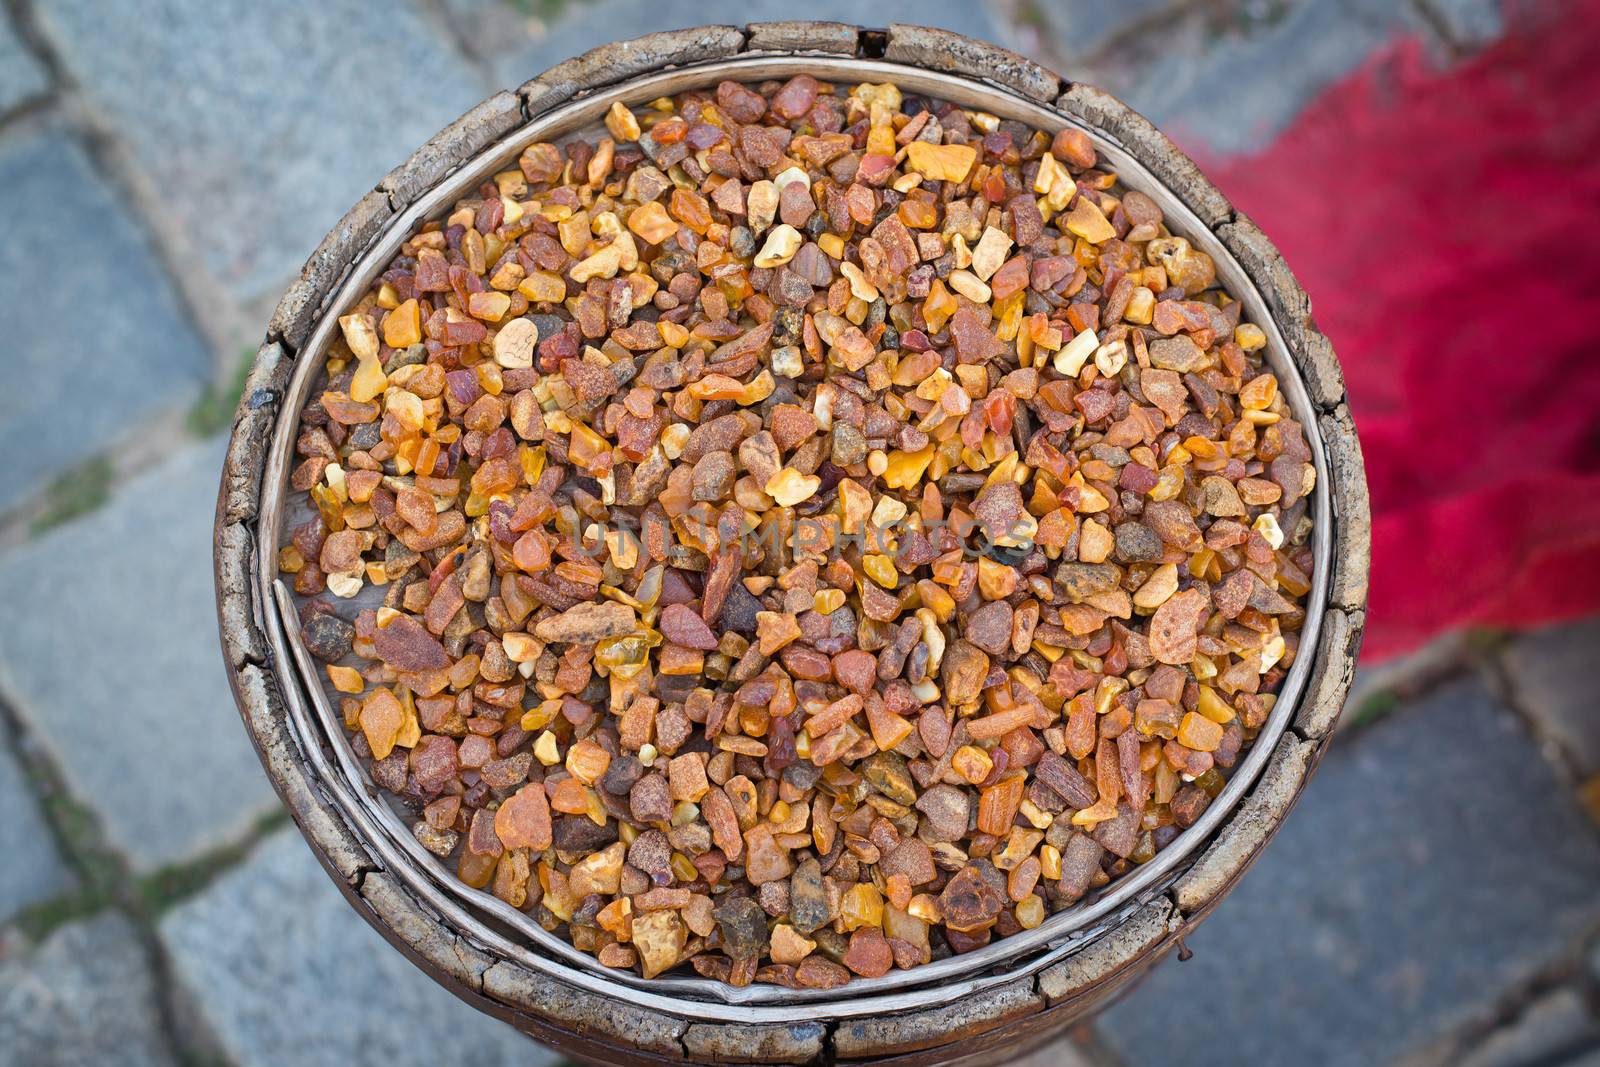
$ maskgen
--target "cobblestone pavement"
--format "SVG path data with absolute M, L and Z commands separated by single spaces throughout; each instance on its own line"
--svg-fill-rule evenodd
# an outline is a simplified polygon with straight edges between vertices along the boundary
M 744 22 L 802 13 L 777 0 L 593 0 L 550 11 L 560 0 L 390 0 L 380 12 L 357 0 L 171 0 L 109 5 L 86 0 L 8 0 L 0 5 L 0 207 L 12 227 L 0 248 L 0 452 L 0 766 L 0 1060 L 22 1064 L 421 1064 L 449 1055 L 488 1065 L 553 1062 L 555 1057 L 465 1007 L 417 973 L 349 910 L 284 820 L 238 725 L 218 659 L 210 576 L 211 501 L 241 359 L 255 345 L 273 298 L 324 230 L 415 145 L 479 97 L 612 36 L 707 22 Z M 1166 964 L 1114 1008 L 1029 1064 L 1122 1067 L 1172 1060 L 1201 1063 L 1576 1064 L 1598 1056 L 1600 733 L 1590 677 L 1600 621 L 1508 637 L 1455 635 L 1410 660 L 1363 672 L 1341 736 L 1285 831 L 1223 908 L 1191 939 L 1192 960 Z M 1444 62 L 1496 37 L 1503 21 L 1495 0 L 920 0 L 859 4 L 818 0 L 803 9 L 816 18 L 924 21 L 995 39 L 1118 92 L 1193 144 L 1223 154 L 1270 140 L 1313 97 L 1397 33 L 1421 34 Z

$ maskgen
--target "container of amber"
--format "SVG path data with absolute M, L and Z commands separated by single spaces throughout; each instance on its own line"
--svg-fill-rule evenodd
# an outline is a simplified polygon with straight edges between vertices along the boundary
M 1283 259 L 1168 140 L 1117 100 L 991 45 L 925 27 L 783 23 L 667 32 L 599 48 L 483 102 L 393 171 L 328 234 L 275 312 L 237 415 L 218 504 L 216 558 L 223 650 L 242 715 L 270 778 L 329 874 L 365 919 L 448 990 L 567 1054 L 601 1063 L 975 1062 L 1016 1056 L 1058 1036 L 1152 967 L 1226 896 L 1287 815 L 1330 738 L 1348 687 L 1364 618 L 1368 551 L 1367 491 L 1338 363 Z

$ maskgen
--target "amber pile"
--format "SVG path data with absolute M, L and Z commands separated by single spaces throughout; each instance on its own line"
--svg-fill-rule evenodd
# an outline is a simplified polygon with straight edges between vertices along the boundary
M 341 319 L 318 400 L 303 412 L 293 484 L 316 504 L 279 560 L 303 600 L 303 636 L 339 694 L 352 743 L 378 783 L 413 806 L 416 838 L 460 874 L 604 963 L 654 976 L 678 965 L 723 981 L 825 988 L 963 952 L 1040 923 L 1153 856 L 1200 816 L 1268 715 L 1299 640 L 1311 564 L 1307 499 L 1315 478 L 1304 436 L 1261 359 L 1265 335 L 1217 285 L 1212 259 L 1172 232 L 1150 196 L 1122 189 L 1080 131 L 1043 132 L 880 85 L 831 87 L 802 74 L 782 84 L 722 85 L 606 115 L 606 137 L 534 146 L 409 241 L 372 290 Z

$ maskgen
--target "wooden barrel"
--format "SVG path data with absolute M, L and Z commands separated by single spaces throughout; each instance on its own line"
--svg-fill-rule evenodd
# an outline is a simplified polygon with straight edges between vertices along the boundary
M 1285 818 L 1330 739 L 1349 685 L 1365 616 L 1370 521 L 1362 462 L 1337 358 L 1310 318 L 1310 302 L 1275 248 L 1163 135 L 1118 100 L 992 45 L 942 30 L 897 25 L 878 31 L 835 23 L 786 22 L 662 32 L 593 50 L 477 105 L 389 174 L 327 235 L 276 308 L 241 400 L 223 475 L 216 520 L 215 561 L 223 653 L 240 712 L 268 775 L 322 864 L 358 913 L 414 962 L 457 996 L 572 1057 L 596 1063 L 790 1063 L 993 1064 L 1050 1041 L 1147 972 L 1228 894 Z M 1155 197 L 1173 231 L 1213 256 L 1220 281 L 1268 333 L 1268 359 L 1313 451 L 1319 483 L 1311 505 L 1315 570 L 1300 651 L 1268 723 L 1206 815 L 1155 859 L 1043 925 L 964 956 L 829 991 L 724 986 L 693 978 L 644 979 L 603 970 L 541 930 L 528 931 L 499 901 L 461 885 L 426 860 L 355 760 L 336 719 L 330 721 L 304 649 L 284 625 L 294 608 L 276 581 L 296 423 L 338 314 L 356 300 L 419 222 L 433 218 L 536 140 L 553 140 L 595 124 L 614 100 L 630 105 L 728 79 L 756 82 L 804 72 L 833 81 L 893 81 L 905 89 L 1051 130 L 1070 125 L 1086 131 L 1125 185 Z

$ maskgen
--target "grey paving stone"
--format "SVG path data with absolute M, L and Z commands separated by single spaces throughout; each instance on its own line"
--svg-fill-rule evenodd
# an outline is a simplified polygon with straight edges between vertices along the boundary
M 1506 30 L 1502 0 L 1422 0 L 1435 15 L 1452 43 L 1467 47 L 1482 47 L 1499 37 Z
M 1511 1025 L 1491 1034 L 1457 1062 L 1456 1067 L 1523 1067 L 1540 1062 L 1567 1063 L 1566 1055 L 1576 1049 L 1594 1045 L 1600 1038 L 1600 1025 L 1590 1012 L 1582 994 L 1577 989 L 1567 988 L 1551 993 L 1530 1004 Z
M 4 11 L 0 9 L 0 115 L 45 94 L 49 86 L 47 72 L 22 42 Z
M 0 924 L 25 907 L 71 889 L 76 881 L 60 856 L 51 831 L 32 792 L 23 768 L 13 754 L 5 725 L 0 724 L 0 814 L 0 875 Z
M 1500 995 L 1569 952 L 1600 917 L 1600 843 L 1533 744 L 1477 681 L 1450 687 L 1334 747 L 1287 823 L 1252 871 L 1187 942 L 1195 956 L 1186 962 L 1169 961 L 1097 1023 L 1099 1035 L 1127 1064 L 1162 1062 L 1180 1047 L 1189 1066 L 1309 1063 L 1335 1067 L 1388 1063 L 1488 1015 Z M 1226 1040 L 1195 1040 L 1201 1035 L 1226 1035 Z
M 486 88 L 449 41 L 445 29 L 422 17 L 414 0 L 395 0 L 376 8 L 363 0 L 307 0 L 286 6 L 239 0 L 106 4 L 98 0 L 42 0 L 37 16 L 71 74 L 128 144 L 154 188 L 171 197 L 169 210 L 221 283 L 245 301 L 268 294 L 293 275 L 327 230 L 398 162 L 487 93 Z
M 158 932 L 169 953 L 173 975 L 219 1050 L 237 1067 L 295 1064 L 299 1067 L 347 1067 L 361 1064 L 406 1067 L 437 1064 L 446 1053 L 451 1061 L 482 1067 L 534 1067 L 561 1059 L 499 1022 L 481 1015 L 427 978 L 355 913 L 316 862 L 297 832 L 286 828 L 263 842 L 249 859 L 164 918 Z
M 156 987 L 135 929 L 120 913 L 109 912 L 60 928 L 33 952 L 0 963 L 0 1061 L 27 1067 L 84 1067 L 95 1064 L 115 1064 L 119 1067 L 162 1067 L 176 1063 L 160 1031 Z
M 593 3 L 570 3 L 542 34 L 536 35 L 524 27 L 520 43 L 515 36 L 505 37 L 497 47 L 483 41 L 483 47 L 497 49 L 493 67 L 502 86 L 513 88 L 556 63 L 605 43 L 650 32 L 712 24 L 735 24 L 798 18 L 884 26 L 896 21 L 941 27 L 985 39 L 996 40 L 999 30 L 986 5 L 965 0 L 881 0 L 866 7 L 853 0 L 814 0 L 799 8 L 790 0 L 599 0 Z M 452 0 L 452 4 L 470 17 L 482 11 L 485 25 L 499 24 L 492 7 L 505 0 Z
M 212 522 L 224 442 L 217 440 L 188 448 L 125 484 L 106 506 L 0 557 L 0 603 L 17 606 L 0 614 L 0 673 L 7 694 L 60 767 L 73 794 L 99 814 L 111 843 L 125 852 L 136 869 L 144 872 L 234 839 L 277 803 L 237 717 L 220 656 L 211 567 Z
M 1471 653 L 1469 634 L 1462 629 L 1441 635 L 1413 652 L 1373 663 L 1359 660 L 1339 725 L 1341 729 L 1362 724 L 1374 710 L 1367 705 L 1376 698 L 1386 703 L 1392 698 L 1407 699 L 1425 692 L 1441 679 L 1463 668 Z
M 1582 622 L 1546 628 L 1513 638 L 1503 657 L 1518 705 L 1536 721 L 1541 731 L 1561 745 L 1583 775 L 1600 773 L 1600 717 L 1594 685 L 1596 655 L 1600 653 L 1600 617 Z
M 1118 3 L 1108 3 L 1103 0 L 1051 0 L 1032 5 L 1029 11 L 1036 21 L 1038 31 L 1047 36 L 1055 46 L 1055 52 L 1069 62 L 1094 56 L 1120 36 L 1153 21 L 1173 8 L 1172 0 L 1122 0 Z
M 124 205 L 99 178 L 82 149 L 57 128 L 0 144 L 0 213 L 7 221 L 7 237 L 0 244 L 0 305 L 6 308 L 4 340 L 0 340 L 0 453 L 14 459 L 0 466 L 0 512 L 11 508 L 48 484 L 55 475 L 95 454 L 157 412 L 186 404 L 198 391 L 209 360 L 202 345 L 184 318 L 160 267 Z M 107 387 L 114 366 L 115 388 Z
M 1411 5 L 1387 0 L 1297 0 L 1254 6 L 1232 0 L 1218 5 L 1198 5 L 1133 49 L 1135 55 L 1119 65 L 1112 56 L 1104 84 L 1186 147 L 1224 155 L 1249 151 L 1270 142 L 1315 98 L 1399 34 L 1423 29 Z
M 1018 1060 L 1010 1061 L 1009 1067 L 1097 1067 L 1097 1062 L 1069 1037 L 1060 1037 L 1041 1048 Z

